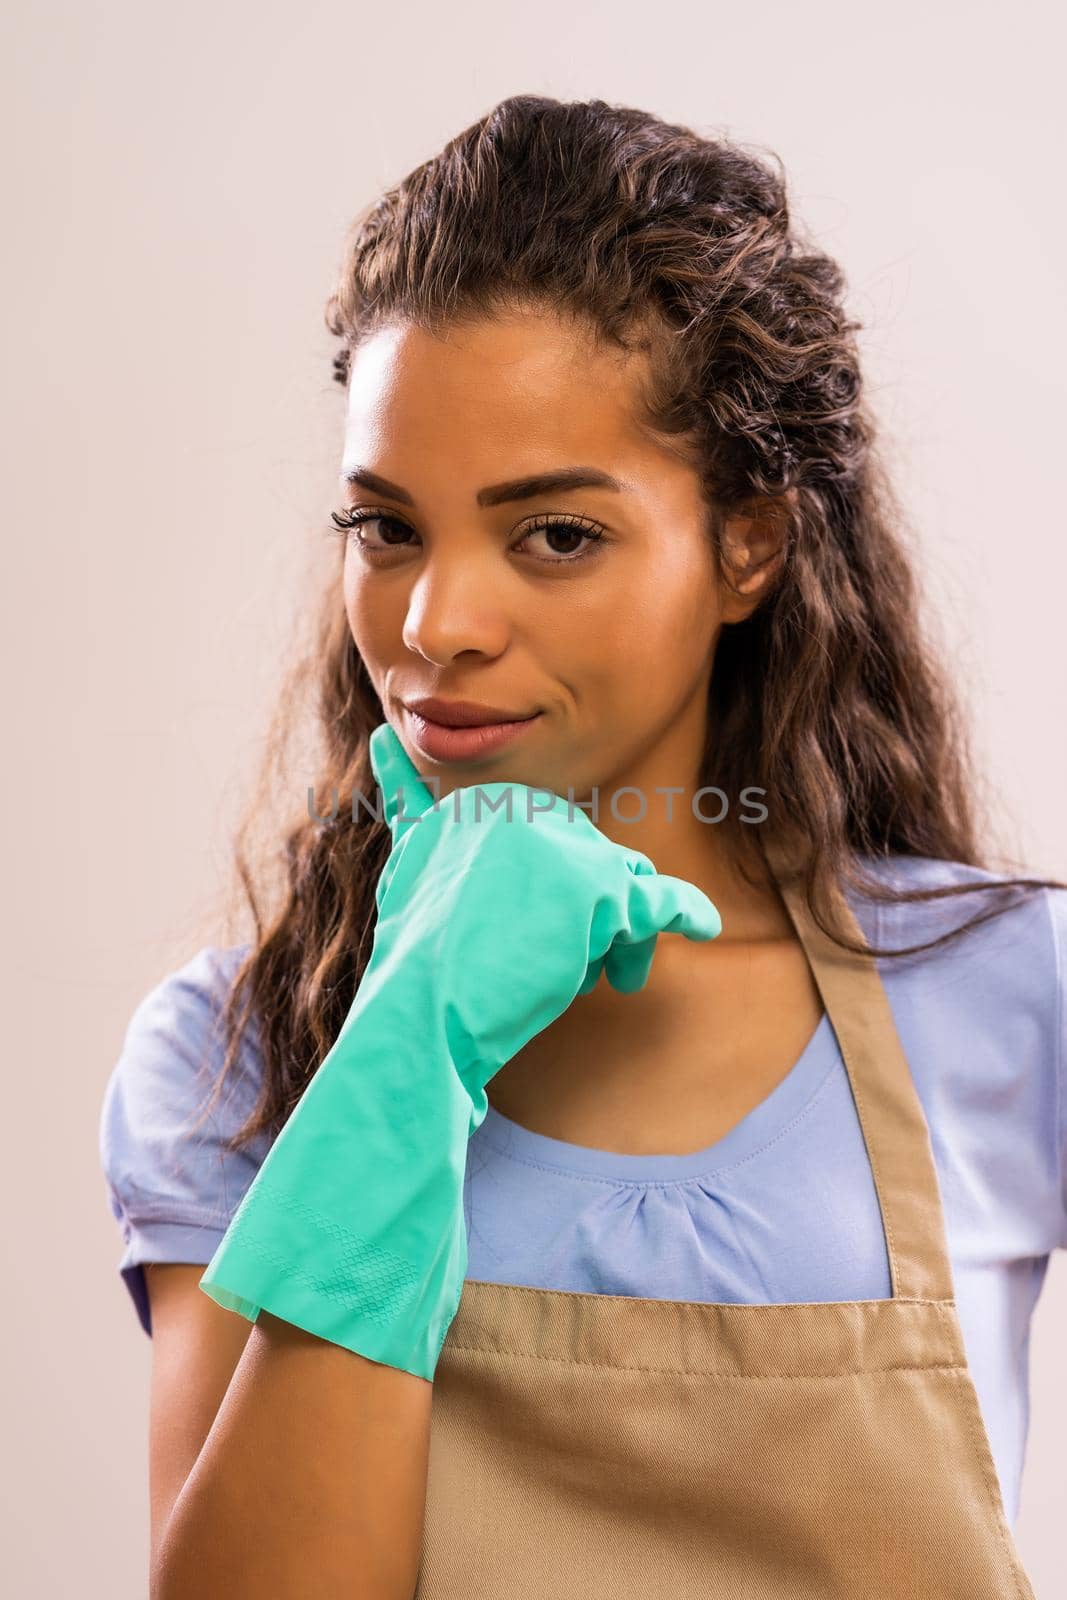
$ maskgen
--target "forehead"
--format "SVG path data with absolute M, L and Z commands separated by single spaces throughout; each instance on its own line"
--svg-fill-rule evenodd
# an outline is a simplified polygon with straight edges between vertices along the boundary
M 558 465 L 570 458 L 583 461 L 634 456 L 653 448 L 640 427 L 640 385 L 647 357 L 597 343 L 588 327 L 552 312 L 524 312 L 452 327 L 438 335 L 404 322 L 379 329 L 352 353 L 345 423 L 345 464 L 370 461 L 374 455 L 403 448 L 405 455 L 477 457 L 481 452 L 522 454 L 524 468 L 536 466 L 542 454 Z

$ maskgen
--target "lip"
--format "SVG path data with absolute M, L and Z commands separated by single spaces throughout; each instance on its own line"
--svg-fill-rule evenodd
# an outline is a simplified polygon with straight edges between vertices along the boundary
M 438 763 L 461 762 L 492 755 L 519 739 L 540 720 L 541 712 L 526 717 L 461 725 L 450 725 L 437 722 L 422 712 L 405 705 L 404 710 L 415 745 L 430 759 Z
M 511 708 L 504 708 L 463 700 L 450 700 L 434 697 L 423 697 L 405 703 L 407 709 L 427 720 L 447 727 L 465 727 L 493 725 L 528 720 L 539 713 L 528 713 Z

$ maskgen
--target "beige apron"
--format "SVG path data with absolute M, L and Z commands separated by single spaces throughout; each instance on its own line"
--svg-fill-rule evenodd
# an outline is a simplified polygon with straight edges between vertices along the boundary
M 798 891 L 777 871 L 779 888 L 807 954 L 845 1061 L 879 1198 L 891 1271 L 892 1299 L 842 1302 L 751 1304 L 693 1302 L 551 1290 L 468 1279 L 435 1371 L 422 1568 L 415 1600 L 681 1600 L 860 1600 L 1034 1600 L 1009 1528 L 961 1333 L 928 1129 L 874 959 L 842 951 L 816 928 Z M 842 901 L 847 926 L 862 939 L 850 905 Z

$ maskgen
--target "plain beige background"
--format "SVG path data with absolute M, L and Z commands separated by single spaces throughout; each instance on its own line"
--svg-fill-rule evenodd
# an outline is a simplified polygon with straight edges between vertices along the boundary
M 6 201 L 4 571 L 7 710 L 5 1208 L 5 1410 L 3 1590 L 11 1595 L 136 1600 L 145 1593 L 147 1385 L 151 1351 L 116 1272 L 121 1241 L 107 1209 L 96 1144 L 100 1098 L 130 1013 L 146 989 L 219 931 L 214 917 L 228 859 L 228 833 L 296 610 L 334 547 L 320 535 L 334 497 L 342 412 L 321 315 L 348 219 L 369 198 L 510 92 L 633 103 L 779 152 L 791 176 L 794 206 L 846 269 L 864 332 L 869 376 L 920 540 L 930 602 L 971 704 L 1000 847 L 1039 870 L 1064 877 L 1063 549 L 1058 498 L 1066 359 L 1060 98 L 1063 38 L 1049 11 L 1030 4 L 863 7 L 832 0 L 739 6 L 576 4 L 359 7 L 340 3 L 8 3 L 3 24 Z M 1055 1258 L 1034 1327 L 1031 1439 L 1018 1539 L 1042 1600 L 1063 1592 L 1066 1272 Z

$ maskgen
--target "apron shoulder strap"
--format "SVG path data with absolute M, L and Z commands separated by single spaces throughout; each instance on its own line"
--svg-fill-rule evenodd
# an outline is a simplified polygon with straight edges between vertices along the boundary
M 844 951 L 814 920 L 801 886 L 801 875 L 790 867 L 781 851 L 764 848 L 778 887 L 807 956 L 847 1070 L 881 1210 L 894 1298 L 954 1301 L 954 1289 L 940 1192 L 928 1127 L 874 955 Z M 846 929 L 856 942 L 866 942 L 854 912 L 839 888 L 834 893 Z

